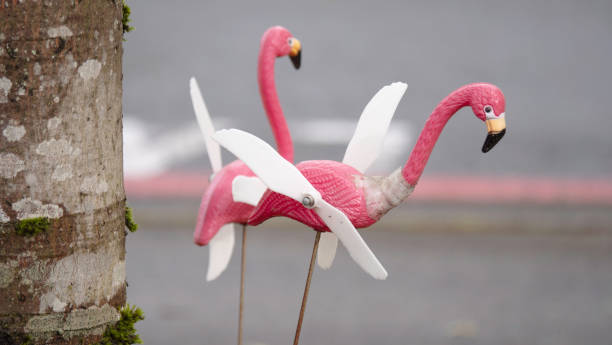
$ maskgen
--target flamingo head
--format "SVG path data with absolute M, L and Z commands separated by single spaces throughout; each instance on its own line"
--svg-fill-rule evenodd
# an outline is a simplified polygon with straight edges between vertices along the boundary
M 280 26 L 276 26 L 268 29 L 264 34 L 262 40 L 262 44 L 269 44 L 274 50 L 277 57 L 289 56 L 293 65 L 297 69 L 299 69 L 301 64 L 301 42 L 291 34 L 286 28 Z
M 482 148 L 482 152 L 486 153 L 494 147 L 502 138 L 506 132 L 505 113 L 505 97 L 499 88 L 494 85 L 486 83 L 475 84 L 476 87 L 472 93 L 471 106 L 474 113 L 477 117 L 486 123 L 488 133 Z

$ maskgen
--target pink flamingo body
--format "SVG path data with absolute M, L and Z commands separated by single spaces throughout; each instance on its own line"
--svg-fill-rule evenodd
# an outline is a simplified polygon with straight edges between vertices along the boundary
M 320 160 L 300 162 L 296 166 L 308 181 L 320 192 L 323 199 L 346 214 L 356 228 L 368 227 L 380 219 L 384 214 L 404 200 L 412 191 L 423 171 L 438 138 L 448 120 L 462 107 L 471 106 L 475 115 L 489 126 L 489 120 L 503 120 L 505 116 L 505 100 L 503 94 L 496 86 L 485 83 L 477 83 L 464 86 L 454 91 L 437 106 L 429 117 L 407 162 L 403 168 L 386 177 L 370 177 L 347 165 L 339 162 Z M 318 231 L 330 231 L 313 210 L 305 208 L 302 204 L 284 195 L 267 190 L 248 221 L 252 225 L 257 225 L 272 217 L 281 216 L 292 218 Z M 501 135 L 505 132 L 505 121 Z M 495 132 L 490 130 L 489 135 Z M 492 145 L 499 141 L 500 137 Z
M 345 214 L 356 228 L 368 227 L 378 220 L 372 218 L 365 212 L 366 204 L 363 188 L 354 183 L 355 176 L 361 175 L 355 168 L 339 162 L 324 160 L 302 161 L 296 166 L 315 188 L 322 192 L 323 199 L 334 206 Z M 248 221 L 248 225 L 258 225 L 271 217 L 282 216 L 288 217 L 298 221 L 318 231 L 331 231 L 312 209 L 308 209 L 298 202 L 281 194 L 267 190 Z M 335 191 L 328 194 L 324 191 Z
M 240 175 L 245 176 L 254 176 L 251 170 L 241 161 L 235 160 L 216 173 L 203 196 L 198 214 L 196 229 L 193 237 L 197 245 L 207 245 L 223 225 L 231 223 L 247 224 L 249 216 L 255 207 L 247 204 L 233 201 L 232 194 L 232 182 L 234 178 Z
M 194 233 L 194 242 L 199 245 L 207 245 L 223 225 L 231 223 L 247 224 L 248 219 L 254 208 L 250 205 L 233 201 L 232 194 L 232 182 L 236 176 L 254 176 L 251 170 L 241 161 L 237 160 L 225 166 L 216 173 L 209 186 L 203 195 L 197 218 L 196 227 Z M 287 29 L 277 26 L 267 30 L 262 37 L 258 62 L 258 80 L 261 98 L 273 133 L 276 140 L 279 153 L 287 160 L 293 161 L 293 146 L 289 130 L 277 95 L 274 78 L 275 58 L 291 54 L 297 45 L 299 54 L 300 44 Z

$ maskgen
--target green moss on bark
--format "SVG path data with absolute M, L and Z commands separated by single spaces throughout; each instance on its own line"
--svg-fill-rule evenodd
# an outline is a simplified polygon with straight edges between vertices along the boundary
M 123 4 L 122 15 L 122 20 L 123 34 L 126 35 L 124 34 L 131 31 L 135 28 L 134 27 L 129 25 L 131 21 L 130 14 L 131 16 L 131 11 L 130 7 L 126 4 L 125 0 L 123 0 L 122 6 Z
M 131 232 L 135 232 L 138 228 L 138 224 L 134 222 L 133 217 L 132 210 L 130 207 L 126 206 L 125 211 L 125 224 L 129 231 Z
M 50 225 L 49 219 L 45 217 L 38 217 L 34 218 L 25 219 L 18 221 L 15 225 L 15 229 L 17 234 L 21 236 L 28 236 L 30 237 L 38 234 L 47 231 Z
M 96 345 L 121 345 L 142 344 L 142 341 L 136 331 L 134 324 L 139 321 L 144 320 L 144 313 L 140 308 L 126 304 L 120 311 L 121 316 L 119 321 L 115 324 L 108 327 L 105 331 L 102 340 Z

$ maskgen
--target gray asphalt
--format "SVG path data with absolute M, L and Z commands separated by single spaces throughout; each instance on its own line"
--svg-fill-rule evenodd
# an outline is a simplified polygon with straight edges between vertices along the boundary
M 591 236 L 583 237 L 523 235 L 405 234 L 407 233 L 369 232 L 366 237 L 390 273 L 389 280 L 382 282 L 371 280 L 354 265 L 342 249 L 335 265 L 330 271 L 316 270 L 303 329 L 301 344 L 609 344 L 612 340 L 610 329 L 612 322 L 612 236 Z M 189 244 L 191 228 L 173 231 L 144 231 L 129 238 L 128 263 L 129 300 L 145 309 L 147 319 L 138 326 L 145 344 L 233 344 L 236 339 L 239 255 L 235 255 L 228 271 L 215 282 L 206 284 L 203 277 L 207 251 Z M 292 342 L 313 236 L 311 230 L 255 230 L 248 234 L 248 263 L 245 320 L 245 344 L 286 344 Z
M 396 114 L 397 119 L 408 120 L 417 134 L 435 105 L 452 90 L 468 82 L 487 81 L 499 85 L 506 95 L 508 131 L 501 144 L 485 156 L 479 150 L 485 135 L 485 128 L 466 110 L 450 121 L 425 172 L 517 175 L 612 176 L 612 118 L 609 108 L 612 52 L 612 1 L 504 1 L 359 1 L 337 0 L 287 1 L 217 1 L 183 0 L 179 2 L 152 0 L 128 0 L 136 30 L 126 36 L 124 65 L 124 112 L 143 119 L 160 133 L 176 126 L 195 123 L 188 95 L 188 77 L 197 76 L 213 117 L 231 117 L 235 124 L 270 141 L 271 137 L 258 96 L 256 80 L 256 66 L 260 36 L 267 27 L 279 24 L 288 28 L 302 41 L 304 49 L 302 69 L 294 72 L 288 59 L 278 61 L 276 75 L 281 101 L 293 132 L 300 130 L 292 125 L 296 119 L 338 117 L 357 118 L 366 102 L 380 86 L 396 80 L 406 81 L 410 86 Z M 297 159 L 341 159 L 344 147 L 315 147 L 297 146 Z M 201 169 L 208 164 L 204 156 L 196 162 L 175 167 Z
M 560 207 L 551 209 L 458 207 L 413 204 L 415 211 L 395 212 L 371 230 L 361 233 L 391 274 L 387 281 L 375 281 L 360 270 L 342 248 L 331 271 L 316 269 L 305 319 L 301 344 L 512 344 L 596 345 L 612 343 L 612 269 L 612 238 L 610 212 L 605 209 L 576 209 Z M 228 269 L 216 282 L 204 282 L 208 250 L 191 244 L 192 226 L 156 229 L 151 223 L 160 223 L 141 212 L 148 207 L 136 205 L 142 228 L 128 237 L 127 252 L 128 301 L 144 308 L 147 318 L 137 326 L 146 344 L 231 344 L 236 342 L 239 254 L 236 250 Z M 294 222 L 274 220 L 248 232 L 245 326 L 245 345 L 292 343 L 314 232 Z M 476 216 L 479 212 L 494 215 L 491 219 Z M 500 222 L 496 213 L 506 213 L 506 221 Z M 427 219 L 403 218 L 416 213 Z M 442 214 L 451 215 L 451 226 Z

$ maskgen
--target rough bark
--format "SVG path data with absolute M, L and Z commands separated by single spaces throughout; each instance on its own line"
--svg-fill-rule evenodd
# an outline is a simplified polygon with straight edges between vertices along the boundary
M 4 2 L 5 8 L 0 8 L 0 344 L 19 344 L 30 338 L 33 344 L 88 344 L 98 341 L 106 326 L 118 320 L 117 308 L 125 304 L 125 201 L 122 170 L 122 2 L 109 0 L 72 1 L 58 0 L 21 0 Z M 48 230 L 32 236 L 19 236 L 14 228 L 21 220 L 45 216 L 51 222 Z

